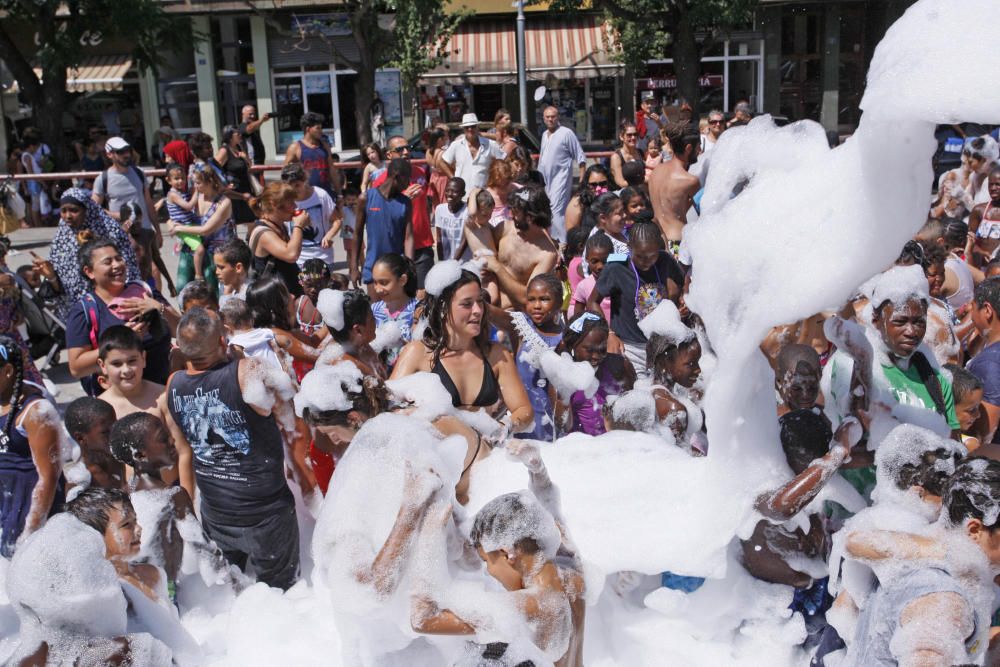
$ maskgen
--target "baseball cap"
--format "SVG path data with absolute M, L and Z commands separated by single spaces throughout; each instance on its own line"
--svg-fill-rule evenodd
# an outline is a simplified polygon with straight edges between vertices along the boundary
M 121 137 L 116 136 L 108 139 L 106 142 L 105 148 L 106 152 L 114 152 L 125 149 L 130 147 L 130 144 Z

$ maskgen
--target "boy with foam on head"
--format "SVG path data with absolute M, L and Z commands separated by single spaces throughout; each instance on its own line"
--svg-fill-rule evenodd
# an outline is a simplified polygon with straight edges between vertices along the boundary
M 103 400 L 91 397 L 81 397 L 70 403 L 65 412 L 64 423 L 67 431 L 80 447 L 81 457 L 91 476 L 90 487 L 121 489 L 125 487 L 125 471 L 123 466 L 113 458 L 109 445 L 110 431 L 116 419 L 115 409 L 108 403 Z
M 251 252 L 248 245 L 239 239 L 232 239 L 216 251 L 213 256 L 217 280 L 222 287 L 222 293 L 218 299 L 218 306 L 223 306 L 231 299 L 245 300 L 246 291 L 249 282 L 248 275 L 252 260 Z
M 134 472 L 129 485 L 140 525 L 148 537 L 143 541 L 141 553 L 167 572 L 168 582 L 174 582 L 179 572 L 183 553 L 183 544 L 176 523 L 193 512 L 192 500 L 183 488 L 165 481 L 165 472 L 175 470 L 178 460 L 178 451 L 174 446 L 169 432 L 158 417 L 144 412 L 133 412 L 116 422 L 110 432 L 110 446 L 112 455 L 121 463 L 132 468 Z M 166 496 L 160 492 L 168 491 Z
M 777 356 L 775 378 L 775 387 L 781 398 L 778 410 L 778 417 L 795 410 L 813 410 L 819 407 L 819 396 L 822 368 L 819 355 L 812 346 L 800 344 L 790 344 L 783 347 Z
M 143 373 L 145 366 L 145 354 L 140 337 L 129 327 L 122 325 L 110 327 L 103 332 L 98 342 L 98 365 L 102 374 L 106 379 L 106 389 L 98 398 L 111 405 L 118 420 L 131 413 L 140 411 L 159 416 L 160 412 L 156 402 L 165 389 L 162 385 L 143 379 Z
M 561 515 L 558 489 L 551 480 L 536 445 L 527 440 L 511 440 L 508 444 L 508 455 L 522 462 L 529 471 L 530 492 L 508 493 L 495 498 L 480 509 L 474 520 L 470 538 L 489 574 L 502 584 L 511 597 L 511 601 L 532 631 L 531 641 L 558 667 L 575 667 L 583 665 L 584 585 L 581 562 L 569 538 Z M 414 594 L 411 603 L 411 625 L 415 631 L 428 634 L 467 635 L 476 634 L 478 621 L 467 622 L 452 610 L 440 608 L 428 595 L 429 590 Z M 433 512 L 424 520 L 421 539 L 437 530 L 442 534 L 451 514 L 450 507 L 444 512 Z

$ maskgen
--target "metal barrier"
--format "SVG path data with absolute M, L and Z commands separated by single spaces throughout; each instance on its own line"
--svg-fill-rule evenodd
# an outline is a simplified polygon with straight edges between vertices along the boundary
M 81 172 L 67 172 L 36 174 L 32 175 L 26 174 L 12 174 L 0 175 L 0 180 L 27 181 L 58 181 L 78 179 L 85 180 L 95 179 L 103 172 L 97 171 Z M 280 171 L 284 165 L 276 164 L 258 165 L 251 167 L 251 172 L 261 174 L 261 182 L 265 180 L 264 173 L 269 172 Z M 146 177 L 153 178 L 165 176 L 167 170 L 158 168 L 142 168 Z M 364 165 L 360 161 L 335 163 L 337 167 L 343 169 L 362 169 Z M 614 151 L 585 152 L 587 159 L 598 159 L 611 156 Z M 427 164 L 424 159 L 413 159 L 412 164 Z M 533 159 L 537 160 L 538 156 L 534 154 Z

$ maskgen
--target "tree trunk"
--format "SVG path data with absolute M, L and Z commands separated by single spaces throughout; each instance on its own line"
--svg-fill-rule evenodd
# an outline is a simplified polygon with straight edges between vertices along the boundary
M 678 21 L 673 34 L 672 55 L 678 86 L 678 94 L 692 107 L 692 119 L 698 119 L 701 93 L 699 82 L 701 74 L 701 49 L 695 37 L 695 32 L 687 7 L 682 3 L 678 9 Z
M 375 78 L 376 68 L 373 62 L 367 58 L 363 58 L 364 64 L 358 71 L 358 79 L 355 89 L 354 112 L 357 130 L 357 134 L 360 148 L 372 141 L 372 137 L 369 112 L 374 98 L 375 90 Z
M 51 148 L 57 171 L 67 171 L 73 159 L 63 135 L 63 111 L 67 108 L 66 77 L 66 67 L 62 66 L 58 71 L 44 73 L 41 91 L 40 100 L 32 100 L 34 119 L 34 124 L 40 131 L 43 139 Z

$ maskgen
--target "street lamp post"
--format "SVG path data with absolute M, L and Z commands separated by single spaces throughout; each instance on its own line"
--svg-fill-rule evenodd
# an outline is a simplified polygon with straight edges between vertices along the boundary
M 526 128 L 528 125 L 528 112 L 527 91 L 526 68 L 525 25 L 524 4 L 524 0 L 517 0 L 518 15 L 517 16 L 517 42 L 516 46 L 520 111 L 521 122 Z

